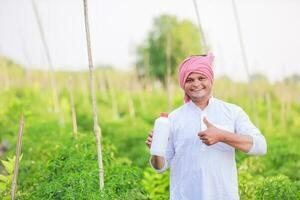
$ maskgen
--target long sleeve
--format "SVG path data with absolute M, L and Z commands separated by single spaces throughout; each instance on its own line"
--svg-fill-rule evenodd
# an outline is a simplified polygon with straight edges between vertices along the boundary
M 253 144 L 251 148 L 247 154 L 254 155 L 263 155 L 267 153 L 267 144 L 265 138 L 261 133 L 258 128 L 253 125 L 248 116 L 243 110 L 244 109 L 239 108 L 237 114 L 235 121 L 235 132 L 238 134 L 244 135 L 248 135 L 252 137 L 253 139 Z

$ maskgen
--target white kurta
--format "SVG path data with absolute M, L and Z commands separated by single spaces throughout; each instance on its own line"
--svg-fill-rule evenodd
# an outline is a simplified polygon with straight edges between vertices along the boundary
M 233 105 L 212 97 L 210 98 L 208 106 L 203 110 L 199 108 L 191 101 L 187 103 L 170 113 L 169 118 L 171 122 L 171 132 L 167 152 L 165 156 L 167 162 L 161 170 L 155 170 L 159 173 L 163 173 L 169 166 L 171 168 L 170 183 L 170 200 L 239 200 L 237 173 L 235 158 L 235 149 L 227 144 L 221 142 L 207 147 L 199 138 L 197 134 L 201 129 L 201 125 L 200 120 L 203 115 L 207 116 L 207 120 L 219 128 L 238 134 L 249 135 L 253 137 L 253 145 L 248 154 L 258 155 L 266 153 L 266 142 L 264 137 L 256 127 L 252 124 L 247 115 L 240 107 Z

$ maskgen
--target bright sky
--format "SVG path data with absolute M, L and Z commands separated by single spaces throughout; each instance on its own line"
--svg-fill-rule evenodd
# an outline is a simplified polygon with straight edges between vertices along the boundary
M 92 40 L 93 59 L 95 64 L 110 64 L 119 69 L 129 69 L 133 67 L 135 59 L 135 47 L 142 42 L 151 28 L 154 17 L 164 13 L 174 14 L 181 19 L 188 19 L 196 23 L 196 16 L 192 0 L 88 0 L 89 4 L 90 28 Z M 250 73 L 259 72 L 265 74 L 273 81 L 294 73 L 300 74 L 300 60 L 298 55 L 300 51 L 300 0 L 236 0 L 247 57 L 249 61 Z M 87 69 L 87 58 L 83 12 L 83 0 L 35 0 L 40 14 L 51 56 L 55 69 L 63 69 L 74 70 Z M 46 59 L 32 6 L 31 0 L 0 0 L 0 53 L 28 67 L 48 69 Z M 203 28 L 216 59 L 215 66 L 216 76 L 226 74 L 236 80 L 243 80 L 246 76 L 243 64 L 232 7 L 232 0 L 197 0 Z

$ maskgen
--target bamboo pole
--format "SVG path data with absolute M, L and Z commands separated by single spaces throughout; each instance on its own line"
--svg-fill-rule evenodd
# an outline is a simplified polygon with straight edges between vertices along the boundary
M 25 47 L 25 41 L 24 37 L 20 34 L 21 42 L 21 47 L 23 55 L 27 63 L 27 67 L 25 67 L 24 65 L 25 79 L 26 80 L 21 83 L 25 83 L 24 82 L 28 85 L 26 86 L 32 86 L 32 82 L 29 76 L 29 72 L 28 68 L 26 68 L 32 66 L 27 50 Z M 23 86 L 25 85 L 21 85 Z
M 132 95 L 130 91 L 128 91 L 128 106 L 129 114 L 131 118 L 135 118 L 136 114 L 135 113 L 134 103 L 132 97 Z
M 11 83 L 10 79 L 10 75 L 8 70 L 7 61 L 8 60 L 4 59 L 0 54 L 0 60 L 1 58 L 0 62 L 1 62 L 0 64 L 3 64 L 3 89 L 5 90 L 9 90 L 10 88 Z
M 286 102 L 283 100 L 281 100 L 281 107 L 280 112 L 281 110 L 281 116 L 280 114 L 281 118 L 280 117 L 281 120 L 281 125 L 284 129 L 285 128 L 286 122 Z
M 144 98 L 144 91 L 142 90 L 140 90 L 138 94 L 138 96 L 140 104 L 142 111 L 145 111 L 147 106 L 146 103 L 146 98 Z
M 93 110 L 94 127 L 94 131 L 96 138 L 98 156 L 99 176 L 99 182 L 100 190 L 103 190 L 104 186 L 104 172 L 102 159 L 101 140 L 101 129 L 99 125 L 98 124 L 97 112 L 96 99 L 96 95 L 94 85 L 93 69 L 94 70 L 92 58 L 91 45 L 89 28 L 88 13 L 88 9 L 87 0 L 83 0 L 84 6 L 85 29 L 86 33 L 87 49 L 89 65 L 89 75 L 92 98 Z
M 112 107 L 112 111 L 115 118 L 115 119 L 119 119 L 120 118 L 119 113 L 119 111 L 117 99 L 116 97 L 114 88 L 113 88 L 111 83 L 110 82 L 109 80 L 109 92 L 111 97 Z
M 285 111 L 286 115 L 285 113 L 286 122 L 287 124 L 288 118 L 290 115 L 291 111 L 292 107 L 291 109 L 292 104 L 291 106 L 292 102 L 292 98 L 291 94 L 292 94 L 290 90 L 287 89 L 289 88 L 285 88 L 285 90 L 287 94 L 285 95 L 286 97 L 285 96 L 286 100 L 286 113 Z M 285 87 L 287 87 L 286 85 Z
M 281 96 L 280 101 L 281 99 L 280 104 L 281 102 L 280 111 L 280 120 L 282 128 L 285 129 L 286 127 L 286 118 L 287 104 L 286 100 L 283 96 L 282 98 Z
M 130 79 L 128 91 L 128 106 L 129 114 L 131 118 L 135 118 L 136 116 L 135 108 L 133 99 L 133 95 L 134 87 L 133 88 L 134 81 L 134 77 L 130 78 Z
M 146 80 L 147 72 L 145 75 L 144 79 L 139 79 L 138 76 L 137 68 L 135 66 L 134 70 L 135 69 L 134 71 L 135 83 L 137 94 L 136 92 L 137 96 L 141 110 L 144 111 L 146 107 L 144 98 L 143 97 L 143 92 L 146 91 L 147 91 L 146 86 L 147 81 Z M 145 64 L 144 67 L 146 67 Z
M 32 0 L 32 4 L 35 15 L 37 22 L 39 30 L 43 45 L 45 51 L 48 64 L 50 69 L 50 74 L 49 72 L 53 96 L 54 104 L 54 109 L 56 113 L 60 113 L 60 109 L 59 102 L 57 86 L 54 73 L 54 69 L 48 46 L 46 41 L 44 32 L 43 28 L 38 11 L 37 7 L 35 3 L 35 0 Z M 61 118 L 60 121 L 62 124 L 64 120 Z M 61 117 L 61 114 L 60 116 Z
M 4 89 L 6 90 L 10 90 L 11 82 L 10 77 L 7 66 L 6 64 L 4 67 Z
M 105 101 L 108 101 L 109 98 L 107 94 L 107 90 L 105 81 L 100 75 L 99 73 L 98 78 L 99 76 L 99 81 L 97 83 L 99 84 L 97 84 L 99 88 L 100 92 L 102 95 L 101 95 Z
M 246 54 L 244 42 L 242 33 L 241 29 L 240 22 L 236 5 L 235 0 L 232 0 L 233 11 L 234 15 L 235 22 L 237 27 L 238 35 L 239 42 L 242 55 L 242 58 L 245 69 L 247 75 L 248 81 L 252 81 L 250 79 L 250 74 L 248 60 Z
M 254 92 L 251 90 L 253 92 L 250 92 L 250 104 L 252 109 L 254 122 L 255 122 L 255 125 L 259 127 L 259 123 L 260 123 L 258 114 L 257 109 L 256 100 L 255 96 L 256 96 Z
M 112 82 L 111 84 L 111 79 L 109 79 L 108 80 L 107 75 L 108 74 L 104 73 L 105 79 L 107 84 L 109 95 L 111 99 L 112 112 L 115 119 L 119 119 L 120 118 L 119 113 L 119 111 L 117 99 L 115 93 L 115 87 L 114 89 Z
M 144 60 L 143 58 L 144 64 L 144 82 L 143 80 L 144 86 L 144 90 L 147 90 L 147 92 L 150 86 L 149 83 L 151 83 L 150 78 L 150 59 L 149 52 L 145 52 L 144 55 Z
M 19 161 L 21 152 L 22 140 L 24 125 L 24 116 L 22 112 L 20 122 L 19 133 L 16 148 L 16 154 L 14 170 L 13 179 L 11 188 L 11 192 L 12 200 L 16 199 L 15 198 L 17 187 L 17 180 L 19 168 Z
M 247 77 L 247 81 L 249 82 L 248 86 L 248 90 L 250 97 L 250 101 L 251 109 L 253 114 L 256 119 L 257 123 L 259 122 L 258 117 L 257 118 L 258 114 L 257 109 L 255 104 L 255 100 L 253 92 L 251 88 L 251 84 L 252 82 L 249 69 L 249 65 L 246 53 L 243 37 L 238 13 L 235 0 L 232 0 L 232 4 L 234 17 L 237 29 L 240 48 L 242 55 L 242 59 L 244 67 Z
M 209 51 L 207 44 L 205 36 L 202 28 L 201 23 L 200 17 L 198 9 L 197 0 L 193 0 L 193 2 L 194 6 L 197 19 L 197 22 L 199 30 L 201 45 L 203 48 L 204 54 L 208 53 L 208 49 Z M 201 53 L 202 55 L 202 52 Z
M 273 123 L 272 116 L 272 104 L 271 100 L 270 93 L 266 93 L 266 97 L 267 111 L 267 122 L 269 127 L 272 127 Z
M 71 108 L 72 118 L 72 126 L 73 134 L 74 138 L 77 138 L 77 132 L 78 134 L 77 127 L 77 121 L 75 105 L 74 101 L 73 86 L 73 80 L 71 76 L 69 78 L 69 92 Z

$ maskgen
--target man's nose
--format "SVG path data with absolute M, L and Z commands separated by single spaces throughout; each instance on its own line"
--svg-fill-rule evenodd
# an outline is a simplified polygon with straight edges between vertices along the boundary
M 197 86 L 200 85 L 201 82 L 199 80 L 195 80 L 194 82 L 193 80 L 193 86 Z

